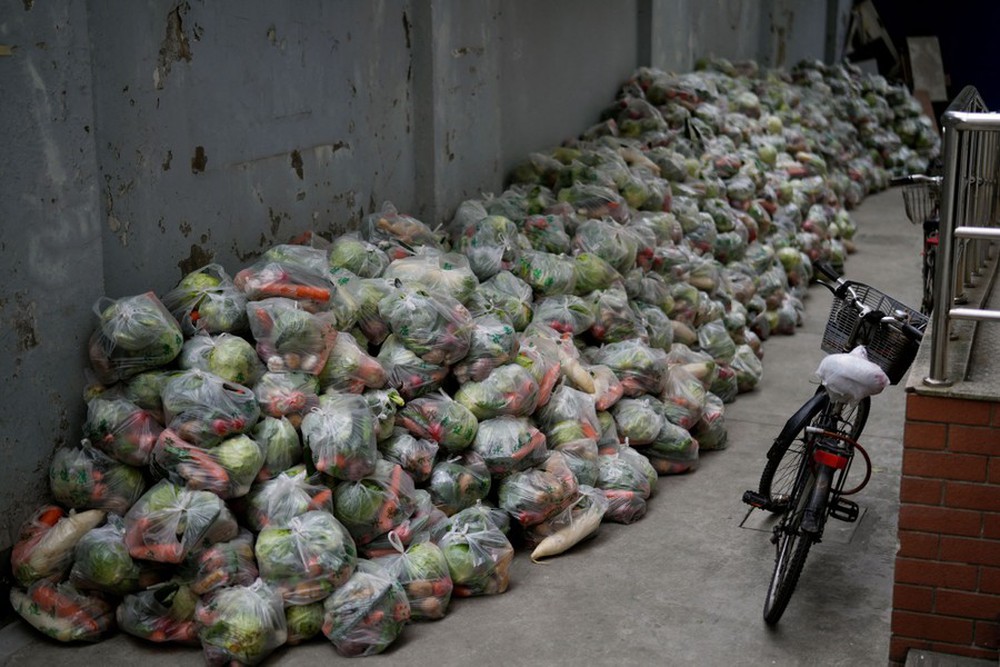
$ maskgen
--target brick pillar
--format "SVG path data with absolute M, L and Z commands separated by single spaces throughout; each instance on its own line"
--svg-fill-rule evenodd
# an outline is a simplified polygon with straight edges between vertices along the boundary
M 890 664 L 903 664 L 909 648 L 997 660 L 1000 635 L 1000 403 L 912 394 L 907 397 L 898 533 L 899 547 L 896 558 L 890 652 Z

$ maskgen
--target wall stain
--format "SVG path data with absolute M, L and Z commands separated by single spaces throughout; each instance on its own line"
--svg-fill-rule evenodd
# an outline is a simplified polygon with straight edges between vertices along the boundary
M 16 347 L 19 352 L 24 352 L 38 346 L 39 342 L 36 328 L 35 303 L 26 299 L 21 293 L 15 294 L 16 308 L 12 318 L 12 325 L 16 335 Z
M 402 19 L 404 31 L 406 47 L 409 51 L 411 48 L 411 38 L 410 34 L 411 26 L 407 13 L 404 11 L 402 14 Z
M 269 207 L 268 210 L 268 217 L 271 223 L 270 228 L 271 237 L 276 239 L 280 227 L 283 221 L 290 221 L 291 217 L 288 213 L 278 212 Z M 262 246 L 266 244 L 266 240 L 262 240 Z
M 173 157 L 171 150 L 168 150 L 164 160 L 161 167 L 163 171 L 169 171 L 171 166 L 171 162 Z
M 296 149 L 291 152 L 291 166 L 300 180 L 304 180 L 303 161 L 300 152 Z M 334 150 L 336 150 L 335 146 Z
M 183 220 L 179 225 L 179 229 L 182 234 L 185 238 L 189 236 L 193 231 L 191 223 L 187 220 Z
M 181 272 L 182 276 L 186 275 L 211 263 L 214 257 L 213 253 L 205 250 L 198 245 L 192 244 L 189 256 L 181 260 L 177 265 Z
M 182 61 L 191 62 L 192 56 L 188 39 L 184 32 L 183 21 L 183 15 L 191 10 L 188 2 L 182 2 L 174 7 L 167 15 L 166 33 L 159 51 L 158 62 L 154 75 L 155 89 L 162 89 L 166 77 L 170 72 L 173 63 Z
M 34 2 L 34 0 L 23 0 L 24 7 L 25 11 L 29 11 L 33 8 Z
M 192 173 L 199 173 L 204 172 L 207 164 L 207 156 L 203 146 L 196 146 L 194 155 L 191 160 L 191 165 Z

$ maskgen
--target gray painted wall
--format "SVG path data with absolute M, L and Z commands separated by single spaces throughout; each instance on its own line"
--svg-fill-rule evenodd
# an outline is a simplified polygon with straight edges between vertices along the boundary
M 7 152 L 0 166 L 0 264 L 5 270 L 0 290 L 0 421 L 0 550 L 12 545 L 19 523 L 46 495 L 48 461 L 54 448 L 79 439 L 86 340 L 93 325 L 92 305 L 103 293 L 113 297 L 170 289 L 185 271 L 215 260 L 235 271 L 267 247 L 308 229 L 332 233 L 352 227 L 387 200 L 433 224 L 447 219 L 461 200 L 502 189 L 506 169 L 529 152 L 554 146 L 593 123 L 627 76 L 641 63 L 684 72 L 703 54 L 781 64 L 824 57 L 828 4 L 805 0 L 623 0 L 612 3 L 601 0 L 372 0 L 367 2 L 154 0 L 135 2 L 0 0 L 0 128 Z M 833 0 L 841 24 L 849 0 Z

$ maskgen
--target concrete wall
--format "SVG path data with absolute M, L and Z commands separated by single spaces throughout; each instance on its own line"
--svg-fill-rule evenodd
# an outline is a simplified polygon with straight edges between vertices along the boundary
M 386 200 L 432 224 L 445 220 L 463 199 L 501 190 L 506 171 L 528 152 L 551 147 L 594 123 L 626 77 L 641 63 L 684 72 L 705 54 L 787 64 L 802 57 L 823 58 L 827 3 L 787 0 L 748 3 L 737 0 L 547 0 L 372 0 L 367 2 L 154 0 L 131 2 L 0 0 L 0 126 L 7 154 L 0 164 L 0 267 L 0 406 L 0 549 L 11 546 L 21 520 L 45 497 L 47 463 L 55 447 L 78 440 L 84 410 L 81 398 L 86 340 L 93 326 L 92 305 L 102 293 L 114 297 L 171 288 L 184 272 L 214 260 L 236 271 L 263 249 L 308 229 L 331 233 L 353 227 Z

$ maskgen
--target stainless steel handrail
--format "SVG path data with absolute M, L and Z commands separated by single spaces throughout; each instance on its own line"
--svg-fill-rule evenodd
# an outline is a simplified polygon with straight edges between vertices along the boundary
M 998 203 L 1000 199 L 1000 113 L 990 113 L 975 87 L 967 86 L 951 103 L 942 118 L 944 173 L 941 192 L 939 237 L 935 278 L 935 307 L 932 317 L 930 369 L 924 383 L 931 386 L 950 386 L 955 380 L 948 376 L 948 353 L 951 321 L 955 320 L 1000 321 L 1000 311 L 980 308 L 953 308 L 953 303 L 965 303 L 964 289 L 972 286 L 990 257 L 991 242 L 1000 240 L 998 224 Z

